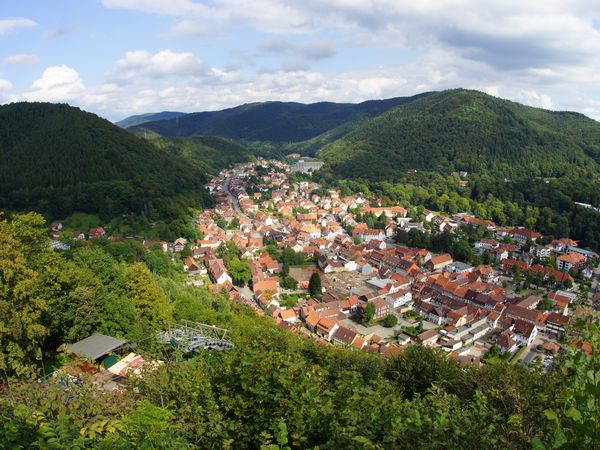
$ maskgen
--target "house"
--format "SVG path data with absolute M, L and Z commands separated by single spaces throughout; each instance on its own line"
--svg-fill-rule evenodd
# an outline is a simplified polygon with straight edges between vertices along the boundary
M 530 251 L 530 253 L 534 254 L 538 259 L 544 259 L 550 257 L 553 249 L 553 245 L 548 244 L 544 246 L 540 245 L 535 245 L 531 246 Z
M 497 248 L 501 245 L 500 244 L 497 240 L 493 239 L 486 238 L 482 238 L 482 239 L 474 244 L 474 247 L 482 252 L 493 249 Z
M 367 342 L 362 336 L 358 335 L 357 335 L 353 341 L 351 345 L 352 348 L 359 350 L 361 350 L 367 346 Z
M 339 345 L 351 345 L 358 334 L 354 331 L 349 329 L 343 326 L 339 326 L 333 335 L 333 343 Z
M 406 305 L 412 301 L 412 294 L 409 290 L 404 289 L 388 294 L 385 298 L 386 301 L 391 304 L 392 308 L 398 308 Z
M 468 264 L 464 263 L 460 261 L 454 261 L 443 268 L 444 272 L 453 273 L 468 273 L 473 271 L 474 267 Z
M 175 240 L 173 248 L 175 252 L 179 252 L 183 251 L 188 242 L 186 238 L 181 237 Z
M 535 325 L 544 321 L 544 313 L 536 310 L 532 310 L 513 304 L 508 306 L 506 312 L 506 316 L 514 319 L 521 320 Z
M 291 323 L 295 323 L 298 319 L 296 312 L 292 309 L 287 309 L 285 310 L 279 309 L 275 317 L 277 319 Z
M 392 313 L 392 305 L 383 298 L 379 297 L 372 300 L 368 303 L 372 303 L 375 307 L 375 313 L 373 317 L 374 320 L 379 320 Z
M 279 264 L 272 258 L 268 252 L 265 252 L 259 257 L 258 262 L 264 271 L 266 271 L 270 273 L 274 273 L 279 271 Z
M 561 314 L 566 316 L 568 312 L 568 308 L 571 302 L 571 298 L 565 295 L 562 295 L 555 292 L 548 294 L 548 299 L 554 301 L 554 306 L 553 310 Z
M 549 314 L 546 320 L 546 324 L 545 331 L 550 334 L 554 334 L 558 336 L 563 336 L 566 330 L 564 327 L 570 323 L 570 317 L 559 314 L 554 312 Z
M 453 262 L 453 260 L 450 254 L 444 254 L 437 256 L 433 257 L 425 263 L 425 267 L 430 271 L 434 271 L 442 269 Z
M 328 341 L 331 341 L 334 334 L 340 326 L 334 319 L 325 317 L 320 319 L 317 324 L 315 328 L 316 333 L 320 336 Z
M 509 231 L 515 241 L 516 242 L 522 245 L 526 244 L 530 239 L 533 243 L 543 236 L 541 233 L 524 228 L 514 228 Z
M 278 278 L 267 278 L 254 282 L 252 287 L 254 293 L 261 291 L 264 292 L 269 292 L 273 295 L 277 297 L 279 288 Z
M 586 257 L 579 253 L 571 252 L 564 255 L 559 256 L 557 259 L 557 263 L 558 269 L 566 272 L 574 268 L 581 268 L 586 262 Z
M 537 327 L 531 323 L 520 320 L 516 320 L 512 330 L 516 338 L 518 344 L 521 345 L 528 346 L 532 344 L 535 339 L 537 335 Z
M 509 329 L 507 329 L 500 333 L 497 339 L 497 343 L 502 353 L 509 353 L 511 354 L 515 352 L 517 348 L 517 342 L 515 338 L 515 334 Z
M 211 279 L 215 284 L 219 284 L 232 283 L 232 279 L 229 275 L 221 259 L 212 258 L 207 261 L 207 265 L 208 273 Z
M 409 345 L 411 342 L 411 337 L 405 334 L 401 333 L 396 336 L 398 341 L 398 344 L 404 346 Z
M 279 308 L 280 304 L 275 300 L 270 292 L 258 291 L 254 293 L 254 297 L 259 306 L 264 310 L 266 310 L 272 307 Z
M 106 232 L 104 228 L 102 227 L 98 227 L 94 228 L 91 228 L 89 233 L 89 237 L 90 239 L 94 238 L 98 238 L 102 237 L 106 235 Z
M 187 257 L 184 261 L 184 270 L 190 275 L 199 275 L 206 272 L 200 265 L 199 263 L 195 261 L 192 257 Z
M 78 231 L 74 231 L 72 234 L 73 239 L 80 240 L 85 240 L 85 234 L 82 232 Z
M 427 346 L 432 346 L 436 344 L 439 338 L 439 334 L 435 328 L 428 330 L 421 333 L 417 336 L 417 339 L 422 345 Z

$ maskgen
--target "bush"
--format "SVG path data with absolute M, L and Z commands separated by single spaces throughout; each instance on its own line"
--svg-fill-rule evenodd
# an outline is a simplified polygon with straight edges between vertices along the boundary
M 398 318 L 393 314 L 388 314 L 383 320 L 383 325 L 386 327 L 390 328 L 395 326 L 398 322 Z

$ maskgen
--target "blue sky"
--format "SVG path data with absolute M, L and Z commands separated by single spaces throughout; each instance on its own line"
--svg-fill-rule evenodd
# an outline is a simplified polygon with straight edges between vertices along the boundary
M 353 102 L 458 87 L 473 88 L 530 105 L 559 110 L 576 110 L 600 120 L 600 2 L 593 0 L 542 0 L 487 2 L 476 0 L 252 0 L 23 0 L 3 3 L 0 9 L 0 103 L 28 100 L 68 102 L 115 121 L 132 114 L 165 110 L 191 111 L 214 110 L 249 102 L 271 100 L 311 102 L 324 100 Z

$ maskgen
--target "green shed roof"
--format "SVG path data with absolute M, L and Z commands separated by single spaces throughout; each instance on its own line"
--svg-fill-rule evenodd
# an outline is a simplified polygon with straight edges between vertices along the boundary
M 107 354 L 126 343 L 127 341 L 122 339 L 118 339 L 113 337 L 100 334 L 95 334 L 91 336 L 73 344 L 68 345 L 67 349 L 74 354 L 93 360 L 95 360 Z

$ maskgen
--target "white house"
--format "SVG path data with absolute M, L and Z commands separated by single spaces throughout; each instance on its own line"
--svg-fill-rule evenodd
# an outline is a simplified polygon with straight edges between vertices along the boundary
M 412 293 L 408 290 L 398 290 L 400 291 L 393 292 L 387 295 L 385 298 L 386 301 L 391 304 L 392 308 L 398 308 L 406 305 L 412 301 Z

